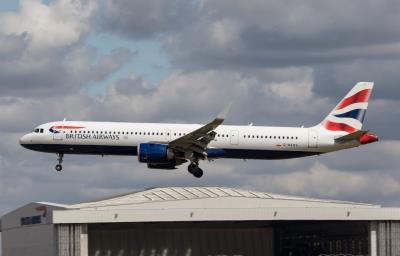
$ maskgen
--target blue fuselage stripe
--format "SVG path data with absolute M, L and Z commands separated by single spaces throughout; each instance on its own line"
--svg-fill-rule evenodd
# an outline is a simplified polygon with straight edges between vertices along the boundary
M 52 144 L 24 144 L 23 147 L 33 150 L 42 152 L 51 153 L 78 154 L 105 155 L 129 155 L 133 156 L 137 155 L 137 146 L 115 146 L 93 145 L 74 145 Z M 261 150 L 239 149 L 231 149 L 209 148 L 207 152 L 209 158 L 225 158 L 248 159 L 285 159 L 302 157 L 321 154 L 320 152 L 291 151 L 275 150 Z

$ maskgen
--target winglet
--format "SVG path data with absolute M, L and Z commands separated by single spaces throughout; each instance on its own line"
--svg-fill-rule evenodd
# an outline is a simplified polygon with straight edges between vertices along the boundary
M 224 120 L 229 112 L 231 108 L 232 104 L 232 103 L 231 101 L 217 117 L 216 119 Z

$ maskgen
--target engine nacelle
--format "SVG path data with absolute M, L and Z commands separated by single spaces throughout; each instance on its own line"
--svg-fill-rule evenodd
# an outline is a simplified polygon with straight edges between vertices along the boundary
M 138 151 L 138 158 L 139 162 L 146 163 L 156 166 L 156 165 L 167 164 L 172 165 L 172 163 L 175 159 L 174 154 L 172 150 L 168 148 L 168 146 L 164 144 L 152 143 L 141 143 L 143 144 L 139 144 Z
M 175 159 L 173 160 L 168 161 L 170 162 L 162 163 L 147 163 L 148 168 L 151 169 L 162 169 L 166 170 L 175 169 L 176 165 L 176 161 Z

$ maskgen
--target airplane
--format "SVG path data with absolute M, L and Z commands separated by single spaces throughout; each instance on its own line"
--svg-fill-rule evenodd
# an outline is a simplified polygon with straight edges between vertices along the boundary
M 286 159 L 310 156 L 351 148 L 378 141 L 378 136 L 367 130 L 361 130 L 374 82 L 359 82 L 350 91 L 328 115 L 322 122 L 317 125 L 308 128 L 302 127 L 288 127 L 246 126 L 222 125 L 229 110 L 230 105 L 212 121 L 204 125 L 197 124 L 139 123 L 113 122 L 62 121 L 46 123 L 38 126 L 31 132 L 21 137 L 19 142 L 25 148 L 36 151 L 50 153 L 56 153 L 58 157 L 58 163 L 55 167 L 56 171 L 61 171 L 64 154 L 117 155 L 138 156 L 138 162 L 145 163 L 149 169 L 174 169 L 178 166 L 188 162 L 188 172 L 198 178 L 203 177 L 203 171 L 199 166 L 200 160 L 212 160 L 224 158 L 237 159 Z

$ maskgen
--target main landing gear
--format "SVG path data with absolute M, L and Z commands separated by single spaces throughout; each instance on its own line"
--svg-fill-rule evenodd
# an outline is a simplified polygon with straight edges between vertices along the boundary
M 192 174 L 193 176 L 197 178 L 201 178 L 203 175 L 203 170 L 200 168 L 199 168 L 198 164 L 191 162 L 193 163 L 189 164 L 188 168 L 188 172 Z
M 56 171 L 60 172 L 63 168 L 62 164 L 64 155 L 63 153 L 57 153 L 58 160 L 58 164 L 55 167 Z

